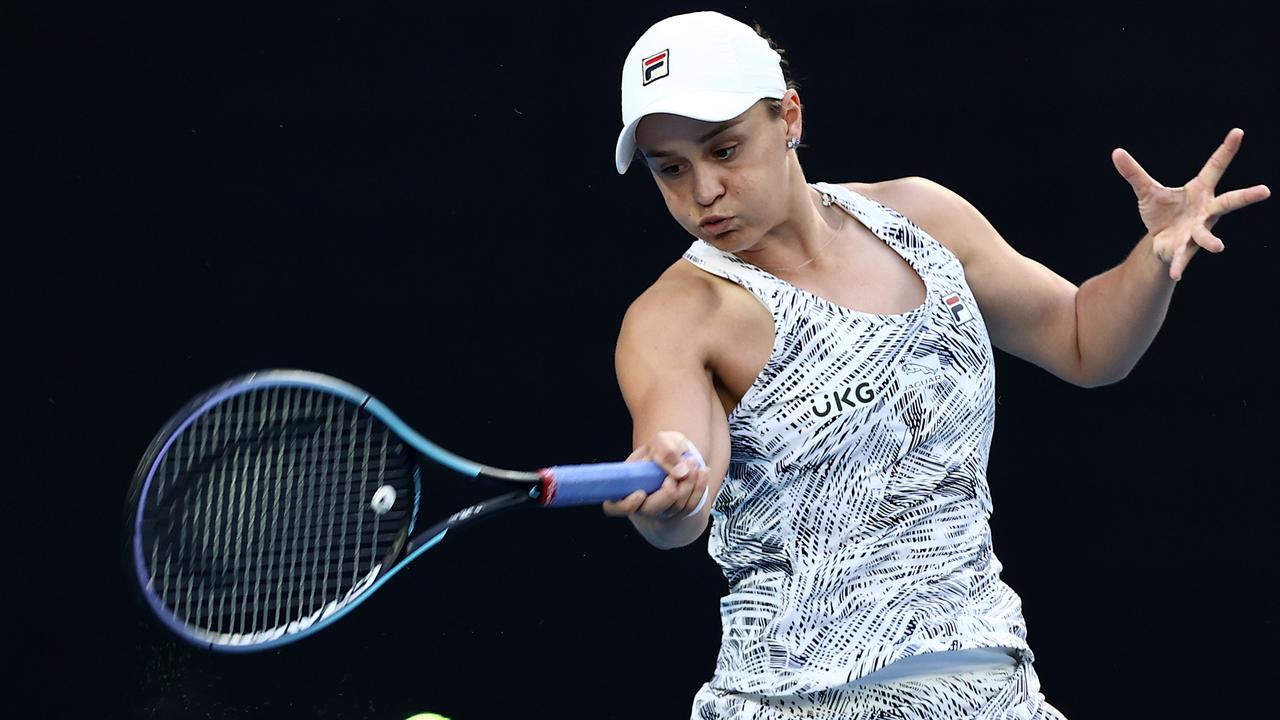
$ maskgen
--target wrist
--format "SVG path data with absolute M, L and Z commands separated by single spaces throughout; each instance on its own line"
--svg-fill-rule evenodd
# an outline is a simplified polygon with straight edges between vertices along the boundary
M 649 543 L 661 549 L 671 549 L 684 546 L 697 539 L 700 534 L 700 517 L 681 514 L 666 520 L 658 517 L 634 514 L 628 516 L 634 526 Z

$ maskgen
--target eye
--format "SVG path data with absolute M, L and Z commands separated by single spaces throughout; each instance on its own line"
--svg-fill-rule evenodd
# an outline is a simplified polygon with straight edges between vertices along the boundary
M 712 153 L 717 159 L 726 160 L 733 156 L 736 151 L 737 145 L 731 145 L 716 150 Z
M 661 168 L 660 172 L 669 176 L 673 176 L 677 175 L 681 165 L 676 165 L 671 165 Z

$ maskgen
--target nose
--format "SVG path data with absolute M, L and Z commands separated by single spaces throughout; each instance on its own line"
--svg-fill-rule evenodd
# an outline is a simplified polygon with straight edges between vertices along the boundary
M 695 201 L 704 207 L 709 207 L 720 197 L 724 194 L 724 186 L 719 169 L 713 166 L 704 165 L 699 167 L 696 166 L 690 170 L 693 174 L 693 191 Z

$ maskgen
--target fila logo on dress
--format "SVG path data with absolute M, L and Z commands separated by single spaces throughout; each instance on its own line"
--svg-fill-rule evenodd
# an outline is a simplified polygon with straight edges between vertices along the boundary
M 951 313 L 957 324 L 962 324 L 971 321 L 975 318 L 965 305 L 961 297 L 958 293 L 953 293 L 944 297 L 943 300 Z
M 656 54 L 642 59 L 643 83 L 641 84 L 646 86 L 652 82 L 669 75 L 669 50 L 664 50 Z

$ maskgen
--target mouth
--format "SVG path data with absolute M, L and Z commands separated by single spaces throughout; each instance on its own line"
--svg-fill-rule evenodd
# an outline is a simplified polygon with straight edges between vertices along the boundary
M 717 235 L 728 229 L 734 217 L 728 216 L 716 216 L 705 217 L 700 224 L 700 228 L 706 232 Z

